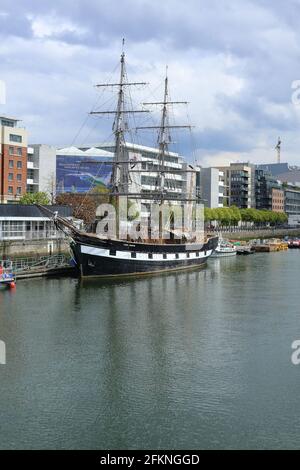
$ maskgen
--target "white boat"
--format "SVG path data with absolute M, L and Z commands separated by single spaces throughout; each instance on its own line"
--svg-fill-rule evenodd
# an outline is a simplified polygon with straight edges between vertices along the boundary
M 234 256 L 237 254 L 237 250 L 235 246 L 225 240 L 219 239 L 218 245 L 217 246 L 214 252 L 212 253 L 211 258 L 217 258 Z

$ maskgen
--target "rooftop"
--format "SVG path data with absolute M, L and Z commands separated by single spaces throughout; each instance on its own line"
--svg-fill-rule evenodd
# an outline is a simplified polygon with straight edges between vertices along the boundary
M 3 119 L 12 121 L 17 122 L 21 121 L 21 120 L 16 118 L 4 115 L 0 115 L 0 119 Z
M 22 217 L 26 218 L 35 217 L 44 217 L 45 219 L 45 215 L 40 208 L 35 205 L 11 204 L 0 204 L 0 217 Z M 72 214 L 72 208 L 68 206 L 44 206 L 54 212 L 57 211 L 60 216 L 65 217 L 70 217 Z

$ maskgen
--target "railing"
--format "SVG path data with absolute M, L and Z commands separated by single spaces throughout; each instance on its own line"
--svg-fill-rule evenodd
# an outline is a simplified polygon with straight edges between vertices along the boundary
M 57 268 L 69 266 L 71 258 L 67 255 L 61 254 L 56 255 L 35 257 L 19 258 L 13 260 L 0 260 L 0 266 L 6 267 L 10 267 L 14 273 L 18 274 L 18 273 L 26 271 L 30 271 L 42 269 Z

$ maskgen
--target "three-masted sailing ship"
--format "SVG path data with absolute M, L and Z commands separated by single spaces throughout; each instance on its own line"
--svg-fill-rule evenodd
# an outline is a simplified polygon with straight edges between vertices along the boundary
M 197 232 L 190 233 L 184 230 L 179 234 L 170 220 L 169 228 L 165 228 L 159 211 L 158 225 L 152 234 L 150 228 L 140 236 L 134 239 L 129 235 L 121 236 L 120 222 L 116 224 L 116 232 L 113 236 L 105 233 L 89 233 L 79 230 L 71 223 L 65 219 L 56 215 L 54 219 L 57 227 L 67 233 L 71 238 L 70 245 L 76 262 L 82 277 L 89 277 L 98 276 L 103 277 L 137 275 L 190 269 L 204 265 L 207 259 L 218 245 L 218 237 L 209 237 L 199 238 Z M 164 96 L 162 102 L 142 103 L 146 105 L 161 104 L 162 110 L 160 126 L 152 126 L 151 129 L 158 129 L 158 163 L 155 169 L 148 170 L 157 174 L 155 190 L 144 193 L 131 191 L 130 179 L 133 172 L 147 172 L 140 162 L 130 159 L 126 146 L 125 135 L 127 130 L 126 117 L 127 113 L 133 113 L 146 112 L 142 110 L 126 110 L 124 95 L 126 87 L 145 84 L 138 82 L 128 82 L 125 67 L 125 55 L 122 51 L 120 63 L 120 79 L 118 83 L 102 84 L 96 86 L 114 86 L 118 91 L 117 108 L 113 111 L 92 112 L 92 114 L 114 114 L 114 120 L 113 129 L 115 140 L 112 168 L 112 181 L 109 189 L 111 197 L 115 204 L 121 197 L 125 197 L 130 201 L 145 200 L 150 201 L 160 209 L 174 201 L 178 208 L 182 204 L 190 205 L 190 209 L 197 199 L 186 194 L 174 195 L 167 193 L 165 186 L 165 177 L 170 170 L 166 165 L 166 158 L 168 154 L 168 146 L 170 142 L 170 128 L 175 127 L 191 127 L 189 126 L 170 126 L 168 119 L 168 106 L 178 102 L 170 101 L 168 91 L 168 75 L 165 79 Z M 196 170 L 174 169 L 173 172 L 195 171 Z M 170 236 L 165 238 L 166 230 Z

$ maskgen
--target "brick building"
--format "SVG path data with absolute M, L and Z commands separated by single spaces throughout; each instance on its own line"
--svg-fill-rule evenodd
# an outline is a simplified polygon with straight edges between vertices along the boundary
M 18 126 L 18 120 L 16 119 L 4 116 L 0 116 L 0 202 L 4 203 L 11 202 L 17 202 L 22 195 L 26 193 L 27 181 L 27 133 L 26 129 Z
M 272 188 L 272 211 L 277 212 L 284 212 L 285 208 L 285 202 L 284 193 L 283 189 Z

